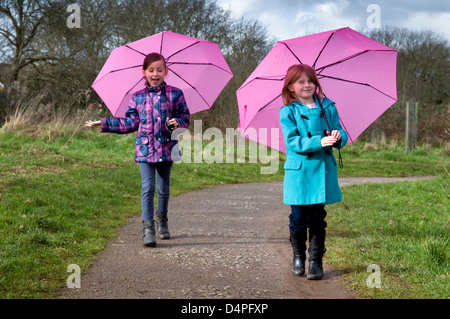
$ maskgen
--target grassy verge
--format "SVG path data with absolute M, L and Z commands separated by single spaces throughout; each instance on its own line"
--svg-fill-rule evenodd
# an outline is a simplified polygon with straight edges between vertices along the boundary
M 448 148 L 424 147 L 420 146 L 409 154 L 405 154 L 404 145 L 395 143 L 382 145 L 378 145 L 362 142 L 357 142 L 346 146 L 341 152 L 343 160 L 344 167 L 338 171 L 339 176 L 344 177 L 366 176 L 367 177 L 392 177 L 421 176 L 433 176 L 442 170 L 442 161 L 447 158 L 447 164 L 450 151 Z M 336 158 L 338 157 L 337 151 L 335 152 Z
M 345 201 L 329 207 L 328 222 L 328 243 L 327 262 L 344 272 L 342 277 L 349 286 L 358 292 L 361 298 L 448 298 L 450 293 L 449 250 L 450 246 L 449 225 L 449 196 L 442 190 L 440 178 L 417 182 L 402 182 L 390 184 L 376 184 L 344 187 L 342 191 Z M 377 265 L 379 269 L 378 275 L 368 271 L 369 265 Z M 376 278 L 379 274 L 379 284 L 376 288 Z M 446 176 L 446 184 L 450 183 L 450 178 Z
M 130 216 L 140 213 L 140 169 L 134 162 L 134 135 L 99 134 L 95 132 L 84 132 L 73 138 L 69 147 L 64 147 L 70 134 L 64 134 L 50 139 L 45 135 L 34 138 L 29 134 L 5 133 L 0 133 L 0 240 L 2 244 L 0 251 L 0 298 L 48 298 L 64 285 L 69 274 L 65 271 L 69 264 L 76 263 L 84 270 L 92 261 L 94 256 L 116 233 L 119 226 L 124 224 Z M 208 164 L 204 163 L 176 163 L 173 168 L 171 194 L 176 195 L 182 192 L 228 183 L 265 181 L 281 179 L 283 173 L 260 175 L 261 163 L 244 165 L 236 163 Z
M 68 148 L 64 146 L 72 132 L 40 135 L 0 132 L 0 243 L 0 298 L 50 298 L 60 288 L 64 286 L 68 275 L 67 266 L 75 262 L 84 270 L 93 261 L 93 257 L 116 233 L 119 226 L 127 222 L 129 216 L 140 213 L 140 177 L 138 165 L 133 164 L 134 135 L 109 135 L 83 130 L 72 139 Z M 354 144 L 343 150 L 344 169 L 340 170 L 340 176 L 395 176 L 434 175 L 449 152 L 442 149 L 419 150 L 407 156 L 398 146 L 389 146 L 376 150 L 365 149 L 364 144 Z M 282 180 L 284 173 L 282 169 L 284 156 L 280 155 L 279 170 L 274 174 L 261 174 L 262 163 L 250 163 L 248 155 L 244 163 L 182 163 L 174 165 L 172 177 L 172 196 L 187 191 L 228 183 Z M 367 232 L 362 228 L 349 231 L 344 227 L 353 227 L 357 220 L 362 223 L 385 203 L 385 198 L 369 195 L 374 204 L 367 207 L 367 194 L 364 190 L 366 185 L 344 189 L 345 201 L 332 208 L 335 221 L 330 220 L 331 241 L 335 237 L 334 247 L 340 247 L 340 237 L 350 245 L 348 251 L 359 240 L 357 234 Z M 352 263 L 354 256 L 329 252 L 329 260 L 339 268 Z M 440 247 L 443 236 L 425 237 L 421 245 L 431 251 L 441 251 Z M 434 182 L 420 182 L 409 195 L 423 197 L 422 192 L 436 191 Z M 382 195 L 390 194 L 394 197 L 404 196 L 390 186 L 371 186 Z M 371 257 L 369 262 L 381 265 L 383 274 L 387 276 L 393 271 L 382 259 Z M 390 250 L 403 251 L 402 238 L 393 236 L 396 240 Z M 351 267 L 362 268 L 369 260 L 362 260 L 350 267 L 345 276 L 352 273 Z M 391 227 L 395 232 L 403 222 L 390 215 L 397 228 Z M 374 230 L 374 242 L 379 235 L 385 237 L 385 233 Z M 419 205 L 427 205 L 432 201 L 421 199 Z M 392 208 L 392 214 L 396 213 L 403 204 Z M 443 272 L 439 268 L 432 273 L 442 276 Z M 337 218 L 350 219 L 351 223 L 342 222 Z M 448 220 L 440 219 L 436 223 L 448 223 Z M 358 214 L 363 206 L 366 215 Z M 360 248 L 370 249 L 369 243 Z M 445 197 L 437 203 L 445 204 Z M 405 213 L 406 217 L 419 215 Z M 422 208 L 416 208 L 417 212 L 422 212 Z M 371 297 L 381 297 L 372 293 Z M 427 215 L 430 220 L 436 217 Z M 352 282 L 357 280 L 349 277 Z

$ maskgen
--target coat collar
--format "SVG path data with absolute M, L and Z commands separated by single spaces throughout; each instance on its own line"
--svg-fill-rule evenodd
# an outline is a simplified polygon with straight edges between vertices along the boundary
M 161 91 L 165 90 L 166 83 L 164 81 L 161 85 L 157 86 L 150 87 L 148 83 L 146 83 L 146 86 L 149 93 L 153 92 L 156 93 L 160 91 Z
M 321 103 L 323 108 L 325 108 L 334 103 L 334 102 L 329 99 L 326 97 L 324 97 L 322 102 Z M 302 103 L 297 101 L 293 101 L 292 104 L 295 105 L 299 105 L 307 107 Z M 314 100 L 318 108 L 320 109 L 319 102 L 316 96 L 314 96 Z

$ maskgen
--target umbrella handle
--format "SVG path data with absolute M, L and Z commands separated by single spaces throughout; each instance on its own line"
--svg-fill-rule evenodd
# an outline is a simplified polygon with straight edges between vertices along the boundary
M 328 128 L 330 133 L 330 135 L 332 131 L 328 121 L 323 107 L 321 102 L 319 98 L 317 98 L 317 99 L 319 103 L 320 109 L 321 107 L 321 112 L 323 116 L 324 117 Z
M 322 114 L 325 119 L 326 123 L 330 133 L 330 135 L 332 131 L 328 121 L 323 107 L 319 98 L 316 99 L 318 100 L 321 110 Z M 338 158 L 339 166 L 342 170 L 343 167 L 343 163 L 342 156 L 341 157 L 340 149 L 338 149 L 339 159 Z

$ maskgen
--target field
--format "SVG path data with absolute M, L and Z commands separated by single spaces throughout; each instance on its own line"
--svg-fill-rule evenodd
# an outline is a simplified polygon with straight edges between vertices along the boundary
M 68 130 L 56 133 L 43 130 L 39 133 L 0 131 L 0 240 L 2 244 L 0 251 L 0 298 L 50 298 L 64 285 L 68 275 L 67 267 L 74 259 L 83 269 L 92 262 L 95 253 L 101 250 L 130 216 L 140 213 L 140 169 L 134 162 L 134 136 L 99 134 L 93 130 L 83 129 L 66 145 L 72 132 Z M 328 248 L 326 262 L 343 271 L 342 278 L 364 298 L 449 298 L 448 248 L 449 202 L 448 148 L 419 147 L 415 152 L 405 155 L 402 145 L 396 143 L 377 145 L 361 142 L 347 146 L 342 152 L 344 168 L 339 171 L 340 176 L 436 176 L 434 180 L 384 185 L 362 185 L 343 188 L 344 201 L 328 208 Z M 244 163 L 227 162 L 219 163 L 196 162 L 175 164 L 172 173 L 172 196 L 188 191 L 222 184 L 282 180 L 284 155 L 279 156 L 278 170 L 273 174 L 261 174 L 261 169 L 269 164 L 253 163 L 248 153 Z M 381 272 L 381 288 L 369 288 L 365 281 L 369 274 L 364 270 L 371 264 L 379 265 Z M 203 150 L 208 148 L 208 141 L 203 141 Z

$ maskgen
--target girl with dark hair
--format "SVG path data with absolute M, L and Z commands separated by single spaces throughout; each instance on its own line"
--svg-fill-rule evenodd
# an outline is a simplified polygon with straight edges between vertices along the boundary
M 163 56 L 157 53 L 150 53 L 144 59 L 142 72 L 146 82 L 145 88 L 133 94 L 125 118 L 103 118 L 99 121 L 87 121 L 85 126 L 89 127 L 101 125 L 101 132 L 123 134 L 138 131 L 135 143 L 135 161 L 139 163 L 142 181 L 141 196 L 142 219 L 143 225 L 143 246 L 152 247 L 156 246 L 155 225 L 155 218 L 158 229 L 159 237 L 163 239 L 169 239 L 170 235 L 168 227 L 168 207 L 170 192 L 170 175 L 173 162 L 181 159 L 177 140 L 171 138 L 171 132 L 176 128 L 187 128 L 190 123 L 190 113 L 181 90 L 166 84 L 164 80 L 168 73 L 168 69 Z M 153 200 L 155 189 L 155 178 L 157 186 L 157 213 L 155 217 Z

